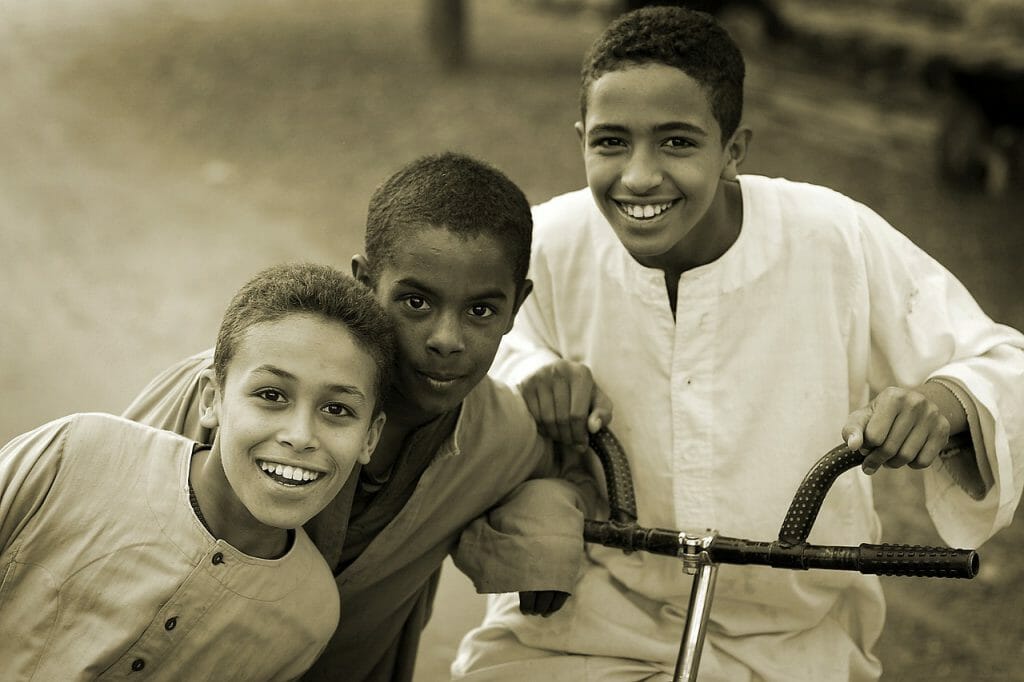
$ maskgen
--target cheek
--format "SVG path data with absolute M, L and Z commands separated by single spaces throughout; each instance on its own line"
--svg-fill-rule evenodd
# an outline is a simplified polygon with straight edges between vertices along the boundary
M 494 323 L 485 329 L 474 330 L 467 335 L 473 355 L 476 360 L 478 372 L 482 374 L 487 372 L 497 352 L 500 343 L 503 337 L 503 332 L 509 321 L 503 316 L 500 321 L 496 319 Z
M 423 346 L 423 334 L 420 325 L 415 324 L 414 322 L 403 320 L 396 325 L 396 337 L 399 363 L 405 361 L 409 358 L 415 356 L 419 348 Z
M 585 157 L 585 170 L 588 183 L 592 188 L 604 186 L 611 183 L 616 175 L 617 164 L 611 159 L 595 153 L 588 153 Z

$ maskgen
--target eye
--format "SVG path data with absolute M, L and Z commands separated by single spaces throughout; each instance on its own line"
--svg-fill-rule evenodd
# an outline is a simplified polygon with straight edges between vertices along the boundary
M 621 138 L 613 137 L 602 137 L 594 138 L 590 145 L 600 150 L 606 150 L 613 151 L 626 145 L 626 141 Z
M 329 415 L 337 417 L 346 416 L 354 416 L 352 411 L 345 405 L 341 403 L 329 403 L 323 406 L 322 410 Z
M 405 306 L 410 309 L 417 311 L 422 311 L 429 310 L 430 306 L 424 297 L 417 295 L 408 295 L 401 299 Z
M 468 309 L 469 314 L 473 317 L 484 319 L 494 316 L 497 311 L 492 306 L 485 304 L 475 304 Z
M 667 139 L 664 143 L 665 146 L 675 150 L 683 150 L 692 148 L 697 146 L 693 140 L 683 137 L 673 137 Z
M 272 388 L 264 388 L 254 392 L 254 395 L 269 402 L 279 403 L 285 401 L 286 399 L 283 393 L 276 389 Z

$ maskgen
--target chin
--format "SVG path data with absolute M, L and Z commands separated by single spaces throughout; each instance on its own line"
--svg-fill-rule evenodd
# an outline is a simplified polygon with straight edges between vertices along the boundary
M 262 523 L 267 526 L 284 530 L 296 529 L 301 527 L 315 516 L 326 505 L 326 501 L 324 505 L 317 506 L 313 513 L 308 513 L 308 509 L 296 509 L 292 508 L 279 510 L 266 510 L 262 513 L 257 515 L 257 519 Z

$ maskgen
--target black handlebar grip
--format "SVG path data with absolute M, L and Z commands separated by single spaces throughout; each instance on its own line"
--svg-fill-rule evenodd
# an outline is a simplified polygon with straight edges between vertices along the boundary
M 851 451 L 845 444 L 841 444 L 824 455 L 810 470 L 800 485 L 787 513 L 779 534 L 779 543 L 785 546 L 794 546 L 805 542 L 817 517 L 826 495 L 838 476 L 846 471 L 863 463 L 866 455 L 858 451 Z M 968 431 L 950 438 L 939 455 L 944 457 L 956 452 L 965 450 L 974 451 Z
M 620 443 L 610 431 L 604 428 L 589 436 L 590 446 L 601 461 L 607 488 L 611 520 L 630 524 L 637 521 L 636 503 L 628 459 Z
M 681 547 L 680 532 L 672 530 L 640 527 L 634 523 L 623 523 L 612 521 L 605 521 L 584 520 L 584 537 L 585 541 L 623 550 L 628 553 L 635 551 L 640 551 L 667 556 L 679 556 Z
M 977 574 L 980 563 L 977 552 L 973 550 L 926 546 L 885 544 L 880 545 L 862 544 L 859 546 L 858 569 L 861 573 L 880 575 L 955 578 L 974 578 Z
M 783 545 L 794 546 L 806 541 L 827 493 L 838 476 L 848 470 L 861 464 L 866 456 L 858 451 L 851 451 L 844 443 L 834 448 L 823 456 L 806 475 L 799 487 L 788 510 L 779 534 L 779 540 Z

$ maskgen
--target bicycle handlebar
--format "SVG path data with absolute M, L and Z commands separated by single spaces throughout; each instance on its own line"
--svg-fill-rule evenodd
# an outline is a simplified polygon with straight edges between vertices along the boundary
M 763 542 L 713 535 L 701 549 L 712 563 L 752 564 L 801 570 L 816 569 L 847 570 L 879 575 L 960 578 L 973 578 L 979 570 L 979 558 L 975 550 L 895 544 L 863 544 L 856 546 L 811 545 L 805 542 L 829 489 L 839 475 L 863 462 L 865 456 L 841 444 L 821 458 L 803 480 L 786 515 L 777 541 Z M 611 516 L 609 522 L 585 521 L 584 540 L 628 551 L 641 551 L 680 558 L 688 552 L 687 534 L 674 530 L 640 527 L 637 523 L 636 507 L 628 461 L 620 444 L 610 431 L 603 429 L 590 437 L 590 445 L 601 461 L 606 479 Z M 960 442 L 950 444 L 947 449 L 964 447 Z
M 778 541 L 762 542 L 714 535 L 704 550 L 712 563 L 760 565 L 801 570 L 820 569 L 858 571 L 865 574 L 926 577 L 972 578 L 977 574 L 980 562 L 975 550 L 891 544 L 862 544 L 858 546 L 815 545 L 804 543 L 788 545 Z M 685 532 L 613 522 L 600 522 L 587 520 L 584 529 L 585 541 L 628 551 L 643 551 L 666 556 L 681 557 L 686 552 Z

